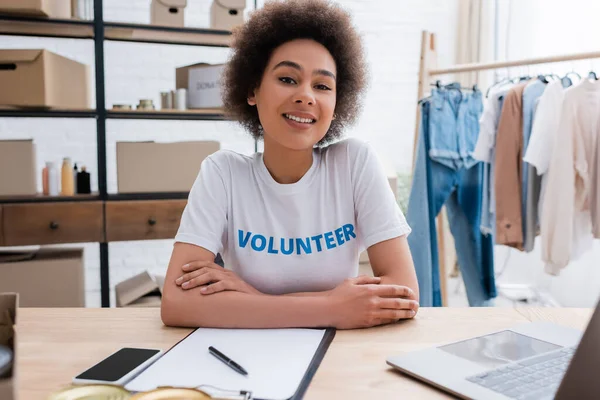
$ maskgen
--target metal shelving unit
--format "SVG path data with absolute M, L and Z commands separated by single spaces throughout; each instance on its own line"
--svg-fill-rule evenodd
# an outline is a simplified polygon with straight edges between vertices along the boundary
M 207 29 L 162 27 L 158 26 L 108 22 L 103 21 L 103 0 L 94 0 L 94 21 L 46 19 L 7 15 L 0 15 L 0 35 L 85 39 L 94 41 L 95 62 L 96 109 L 70 110 L 0 108 L 0 117 L 29 118 L 95 118 L 97 131 L 98 192 L 90 195 L 80 195 L 69 197 L 30 196 L 26 197 L 0 197 L 0 203 L 25 203 L 97 201 L 160 200 L 187 199 L 189 192 L 161 193 L 108 194 L 107 189 L 106 132 L 106 119 L 113 119 L 207 120 L 226 120 L 223 113 L 220 109 L 178 111 L 174 110 L 164 111 L 112 110 L 106 109 L 105 96 L 104 42 L 109 41 L 116 41 L 216 47 L 229 47 L 231 39 L 231 32 L 227 31 Z M 108 242 L 100 242 L 100 265 L 101 299 L 102 307 L 110 307 L 109 262 Z M 257 1 L 253 3 L 256 10 Z

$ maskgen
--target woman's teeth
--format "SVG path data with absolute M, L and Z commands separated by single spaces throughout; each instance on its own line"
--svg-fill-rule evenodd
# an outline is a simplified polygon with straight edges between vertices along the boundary
M 291 120 L 302 123 L 307 123 L 309 124 L 314 122 L 316 121 L 312 119 L 300 118 L 292 115 L 286 114 L 284 114 L 285 117 Z

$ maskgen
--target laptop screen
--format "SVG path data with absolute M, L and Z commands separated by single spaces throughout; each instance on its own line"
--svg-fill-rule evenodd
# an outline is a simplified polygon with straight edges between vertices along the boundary
M 443 351 L 468 360 L 478 364 L 484 367 L 495 368 L 504 364 L 516 361 L 560 348 L 560 346 L 536 339 L 507 330 L 439 347 Z

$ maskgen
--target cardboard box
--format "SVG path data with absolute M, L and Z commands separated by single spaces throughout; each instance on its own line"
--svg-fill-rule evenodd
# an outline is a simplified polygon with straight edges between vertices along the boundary
M 78 19 L 89 20 L 94 20 L 94 6 L 93 1 L 85 0 L 71 0 L 71 8 L 72 18 Z
M 227 30 L 232 30 L 238 26 L 243 25 L 244 21 L 244 12 L 246 5 L 246 0 L 213 0 L 210 11 L 210 26 L 212 29 Z
M 0 13 L 44 17 L 56 19 L 71 19 L 71 2 L 67 0 L 0 0 Z
M 187 0 L 152 0 L 151 7 L 151 24 L 153 25 L 177 27 L 184 27 L 184 11 L 187 4 Z
M 17 311 L 19 304 L 19 296 L 15 293 L 0 293 L 0 344 L 9 347 L 13 354 L 13 366 L 11 371 L 8 376 L 0 379 L 0 399 L 5 400 L 13 400 L 17 399 L 17 373 L 16 369 L 17 349 L 17 342 L 15 324 L 16 326 Z
M 20 261 L 14 261 L 14 252 L 3 256 L 0 251 L 0 292 L 15 292 L 19 294 L 21 307 L 85 307 L 83 252 L 82 248 L 62 248 L 46 249 L 42 248 L 30 257 Z
M 152 276 L 149 272 L 145 271 L 116 285 L 115 290 L 117 307 L 160 307 L 163 287 L 165 278 L 164 276 Z
M 0 140 L 0 196 L 27 195 L 34 195 L 37 193 L 36 154 L 35 145 L 33 140 Z
M 198 174 L 201 163 L 206 157 L 220 149 L 220 143 L 215 141 L 192 141 L 188 142 L 161 143 L 149 142 L 117 142 L 117 178 L 118 192 L 123 193 L 166 192 L 186 192 L 190 190 Z
M 199 63 L 182 67 L 176 69 L 176 88 L 187 88 L 187 108 L 191 109 L 206 108 L 218 108 L 223 106 L 221 94 L 221 76 L 226 64 L 218 64 L 214 65 L 203 63 Z
M 0 50 L 0 65 L 4 65 L 0 70 L 0 105 L 27 107 L 49 107 L 78 109 L 90 107 L 89 76 L 89 67 L 85 65 L 49 51 L 39 50 Z

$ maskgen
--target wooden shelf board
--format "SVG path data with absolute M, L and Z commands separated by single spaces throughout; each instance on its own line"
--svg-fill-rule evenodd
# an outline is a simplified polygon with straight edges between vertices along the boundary
M 0 106 L 0 117 L 27 117 L 50 118 L 94 118 L 97 114 L 95 109 L 72 109 L 50 108 L 26 107 L 22 107 Z
M 211 109 L 178 110 L 123 110 L 113 109 L 107 110 L 107 117 L 117 119 L 180 119 L 203 120 L 225 120 L 224 109 L 216 108 Z
M 0 196 L 0 203 L 33 203 L 56 202 L 72 202 L 89 201 L 100 200 L 100 195 L 96 192 L 89 194 L 79 194 L 72 196 L 50 196 L 39 193 L 36 195 L 24 195 L 4 196 Z
M 41 18 L 19 16 L 7 15 L 0 15 L 0 34 L 9 35 L 47 37 L 67 38 L 90 39 L 94 38 L 94 29 L 92 21 L 73 19 L 65 20 Z
M 169 44 L 224 47 L 229 47 L 231 43 L 231 32 L 211 29 L 166 27 L 151 25 L 105 22 L 105 40 L 139 42 Z
M 149 192 L 145 193 L 109 193 L 107 200 L 110 201 L 126 201 L 149 200 L 178 200 L 183 199 L 187 200 L 190 192 Z
M 168 44 L 222 47 L 230 47 L 232 36 L 230 31 L 200 28 L 183 27 L 183 28 L 160 26 L 144 24 L 135 24 L 111 22 L 104 22 L 104 28 L 105 40 Z M 0 35 L 9 35 L 64 38 L 94 39 L 94 21 L 74 19 L 50 19 L 41 17 L 37 18 L 29 16 L 7 15 L 1 14 L 0 19 Z

